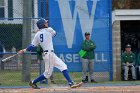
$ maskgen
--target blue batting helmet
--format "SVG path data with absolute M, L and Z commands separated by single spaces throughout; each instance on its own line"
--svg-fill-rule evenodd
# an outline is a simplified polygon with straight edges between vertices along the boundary
M 37 27 L 40 29 L 45 28 L 45 25 L 44 24 L 49 21 L 47 20 L 46 20 L 43 18 L 42 18 L 38 20 L 37 23 Z

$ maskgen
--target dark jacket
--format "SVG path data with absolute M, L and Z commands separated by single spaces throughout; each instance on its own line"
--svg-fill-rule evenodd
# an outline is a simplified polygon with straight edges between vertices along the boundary
M 86 59 L 94 59 L 95 56 L 94 51 L 94 50 L 96 47 L 95 43 L 91 40 L 87 41 L 88 40 L 84 40 L 82 44 L 82 48 L 80 49 L 87 51 L 87 52 L 83 58 Z
M 140 66 L 140 52 L 137 57 L 137 65 Z
M 42 55 L 43 51 L 42 47 L 39 45 L 37 47 L 37 57 L 39 60 L 43 60 L 43 59 Z
M 3 52 L 3 47 L 0 43 L 0 52 L 1 52 Z M 0 56 L 1 59 L 3 56 L 3 54 L 1 53 Z
M 121 61 L 123 65 L 124 63 L 128 62 L 134 65 L 136 60 L 135 59 L 135 54 L 132 52 L 128 53 L 125 51 L 121 56 Z

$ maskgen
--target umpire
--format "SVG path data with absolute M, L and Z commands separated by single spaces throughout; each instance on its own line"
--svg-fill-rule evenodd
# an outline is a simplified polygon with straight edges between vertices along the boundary
M 128 80 L 128 72 L 130 68 L 132 75 L 132 79 L 135 80 L 136 80 L 136 76 L 135 67 L 134 67 L 136 59 L 135 60 L 135 55 L 131 50 L 131 44 L 130 46 L 129 44 L 125 46 L 125 50 L 123 54 L 122 53 L 121 58 L 122 66 L 124 71 L 123 75 L 124 73 L 124 79 L 125 81 Z
M 85 34 L 85 38 L 87 38 L 83 41 L 81 49 L 87 52 L 86 53 L 81 59 L 82 61 L 82 82 L 86 83 L 87 81 L 88 83 L 88 71 L 89 73 L 89 74 L 91 82 L 98 83 L 94 80 L 93 75 L 93 65 L 94 67 L 93 63 L 94 64 L 93 60 L 94 62 L 94 58 L 95 54 L 94 56 L 94 50 L 96 47 L 96 46 L 92 40 L 90 40 L 90 34 L 91 33 L 87 32 Z

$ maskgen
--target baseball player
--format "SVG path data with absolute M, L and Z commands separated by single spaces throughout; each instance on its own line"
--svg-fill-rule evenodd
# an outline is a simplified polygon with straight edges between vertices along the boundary
M 124 71 L 123 75 L 124 73 L 124 80 L 127 81 L 128 79 L 128 72 L 130 68 L 132 75 L 132 79 L 135 80 L 136 80 L 136 75 L 135 68 L 135 64 L 136 58 L 135 60 L 135 55 L 131 50 L 131 45 L 128 44 L 125 46 L 125 50 L 123 54 L 122 52 L 121 59 L 122 64 L 122 68 Z
M 61 71 L 68 82 L 71 88 L 75 88 L 81 86 L 82 84 L 82 82 L 78 83 L 74 83 L 69 75 L 67 68 L 67 65 L 59 58 L 58 58 L 54 52 L 53 44 L 52 39 L 56 34 L 56 32 L 50 27 L 48 27 L 48 20 L 46 20 L 42 18 L 37 21 L 37 26 L 39 29 L 39 30 L 35 35 L 31 44 L 26 48 L 19 51 L 19 54 L 21 54 L 27 51 L 31 51 L 34 47 L 40 45 L 43 49 L 44 53 L 42 54 L 44 54 L 43 59 L 45 63 L 45 69 L 44 73 L 34 80 L 29 82 L 29 84 L 32 88 L 37 89 L 41 89 L 37 86 L 37 82 L 41 81 L 45 79 L 48 79 L 51 75 L 53 71 L 54 66 L 55 67 L 59 69 Z

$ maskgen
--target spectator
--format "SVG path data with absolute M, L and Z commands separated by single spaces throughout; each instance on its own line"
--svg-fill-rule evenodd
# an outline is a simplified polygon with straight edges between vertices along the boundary
M 98 83 L 94 80 L 93 75 L 93 70 L 94 62 L 94 58 L 95 54 L 94 56 L 94 50 L 96 47 L 96 46 L 92 40 L 90 40 L 90 34 L 91 33 L 87 32 L 85 34 L 85 39 L 82 44 L 81 50 L 86 51 L 85 55 L 83 56 L 81 56 L 82 66 L 82 82 L 86 83 L 87 81 L 88 83 L 88 71 L 89 73 L 90 79 L 92 83 Z
M 42 74 L 44 72 L 45 68 L 42 55 L 43 51 L 43 50 L 40 45 L 38 45 L 37 50 L 37 58 L 40 63 L 40 68 L 41 66 L 40 70 L 41 68 L 40 74 Z M 54 74 L 52 72 L 52 75 L 50 77 L 51 83 L 55 84 L 54 78 Z M 47 79 L 46 82 L 48 83 Z
M 12 46 L 11 52 L 14 53 L 16 53 L 16 49 L 15 46 Z M 17 60 L 17 56 L 13 57 L 12 60 L 11 58 L 12 62 L 16 62 Z M 18 61 L 17 64 L 18 66 Z
M 135 55 L 131 50 L 131 44 L 130 46 L 129 44 L 125 46 L 125 50 L 121 57 L 122 65 L 122 67 L 124 71 L 123 75 L 124 73 L 124 79 L 125 81 L 128 80 L 128 72 L 130 68 L 132 75 L 132 79 L 135 80 L 136 80 L 136 76 L 135 67 L 134 67 L 136 59 L 135 61 Z
M 2 61 L 1 62 L 3 55 L 3 51 L 4 53 L 3 47 L 0 41 L 0 70 L 3 70 L 4 69 L 4 65 Z
M 13 46 L 11 50 L 12 52 L 16 52 L 16 48 Z

